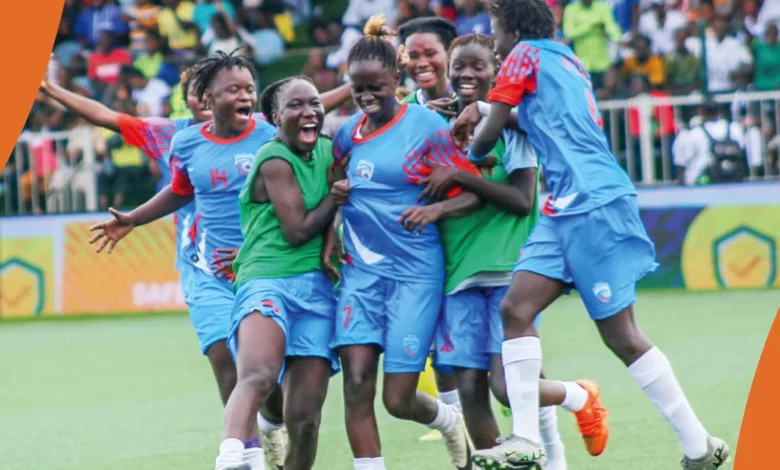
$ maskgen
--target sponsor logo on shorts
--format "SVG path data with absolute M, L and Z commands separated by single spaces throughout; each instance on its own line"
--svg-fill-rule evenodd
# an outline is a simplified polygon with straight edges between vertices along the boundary
M 268 308 L 272 309 L 274 313 L 278 315 L 280 314 L 280 310 L 279 309 L 272 300 L 269 299 L 265 299 L 261 301 L 262 306 Z
M 597 299 L 603 303 L 608 303 L 611 299 L 611 288 L 607 283 L 603 282 L 597 282 L 594 286 L 592 290 Z
M 364 160 L 360 160 L 357 165 L 356 170 L 356 175 L 361 178 L 367 180 L 371 180 L 373 174 L 374 168 L 374 163 Z
M 403 340 L 403 344 L 405 353 L 410 357 L 414 357 L 417 355 L 419 348 L 419 339 L 414 335 L 407 335 Z
M 251 170 L 255 159 L 255 155 L 247 153 L 248 154 L 239 154 L 235 156 L 235 163 L 237 171 L 243 176 L 247 176 Z

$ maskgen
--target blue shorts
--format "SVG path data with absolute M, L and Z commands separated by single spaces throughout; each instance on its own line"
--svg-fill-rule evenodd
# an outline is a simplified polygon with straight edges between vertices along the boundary
M 591 319 L 598 320 L 607 318 L 620 312 L 636 301 L 635 284 L 648 273 L 654 271 L 658 265 L 655 261 L 655 249 L 640 218 L 636 196 L 631 195 L 621 197 L 603 206 L 586 213 L 566 216 L 542 216 L 521 251 L 519 260 L 513 271 L 529 271 L 570 284 L 579 292 Z
M 235 304 L 232 312 L 231 345 L 236 351 L 241 347 L 237 342 L 238 329 L 242 320 L 253 312 L 257 312 L 274 320 L 286 335 L 286 357 L 321 357 L 331 361 L 334 374 L 339 370 L 338 358 L 329 345 L 332 340 L 335 321 L 335 298 L 331 282 L 322 271 L 317 271 L 289 277 L 265 279 L 252 279 L 243 284 L 236 293 Z
M 201 352 L 205 355 L 213 344 L 228 339 L 231 327 L 231 314 L 234 302 L 234 294 L 232 285 L 228 280 L 211 275 L 193 266 L 190 276 L 189 311 L 191 321 L 199 341 Z
M 454 367 L 470 369 L 490 370 L 491 355 L 500 355 L 504 338 L 500 307 L 501 303 L 509 288 L 507 285 L 502 287 L 473 287 L 445 296 L 436 335 L 437 350 L 435 356 L 437 370 Z M 541 314 L 536 317 L 535 324 L 538 329 Z
M 347 263 L 343 270 L 338 295 L 337 320 L 333 347 L 376 344 L 382 348 L 384 355 L 383 370 L 387 373 L 414 373 L 423 371 L 431 346 L 443 296 L 443 284 L 400 281 L 373 274 Z
M 185 302 L 189 307 L 190 302 L 192 287 L 191 285 L 194 271 L 199 270 L 193 264 L 183 260 L 178 263 L 176 267 L 180 277 L 180 283 Z

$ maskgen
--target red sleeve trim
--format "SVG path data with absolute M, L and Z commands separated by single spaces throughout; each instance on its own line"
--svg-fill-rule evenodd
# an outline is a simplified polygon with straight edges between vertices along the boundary
M 186 172 L 179 170 L 174 167 L 173 172 L 173 176 L 171 184 L 171 188 L 174 193 L 180 196 L 190 196 L 194 194 L 194 188 L 191 183 L 189 177 Z
M 121 134 L 127 144 L 136 147 L 143 148 L 146 141 L 143 134 L 146 124 L 142 119 L 126 114 L 120 112 L 118 120 L 118 126 Z M 157 158 L 153 155 L 148 155 L 152 158 Z

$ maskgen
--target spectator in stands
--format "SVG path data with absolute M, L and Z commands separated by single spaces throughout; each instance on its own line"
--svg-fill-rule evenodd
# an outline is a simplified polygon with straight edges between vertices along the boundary
M 152 2 L 152 0 L 135 0 L 135 5 L 125 10 L 124 15 L 126 20 L 130 26 L 130 51 L 134 58 L 143 54 L 147 49 L 147 35 L 153 33 L 157 34 L 157 28 L 158 16 L 160 12 L 160 7 Z
M 72 23 L 64 11 L 63 16 L 59 25 L 54 45 L 53 52 L 58 63 L 65 66 L 69 65 L 74 57 L 82 53 L 83 49 L 80 43 L 76 39 L 73 33 Z
M 181 55 L 187 50 L 194 50 L 198 48 L 199 44 L 199 37 L 197 25 L 194 22 L 194 4 L 188 0 L 162 0 L 163 7 L 158 16 L 158 26 L 160 34 L 168 40 L 169 47 L 175 52 Z
M 563 31 L 565 38 L 573 42 L 574 52 L 582 61 L 586 69 L 590 74 L 595 88 L 601 88 L 603 81 L 603 75 L 610 66 L 612 61 L 608 49 L 609 41 L 618 42 L 621 38 L 621 31 L 614 19 L 611 8 L 601 0 L 576 0 L 565 7 L 563 17 Z
M 178 71 L 176 66 L 168 61 L 167 44 L 160 34 L 155 30 L 151 30 L 145 36 L 144 51 L 136 57 L 133 63 L 133 67 L 137 68 L 148 78 L 159 78 L 166 82 L 169 86 L 175 85 L 179 80 Z
M 361 31 L 364 24 L 372 15 L 379 14 L 385 15 L 386 23 L 391 27 L 395 27 L 397 23 L 398 13 L 395 0 L 349 0 L 348 6 L 342 18 L 342 23 L 345 27 L 350 26 L 356 27 Z
M 639 24 L 641 0 L 611 0 L 613 14 L 619 27 L 624 34 L 629 35 L 636 33 Z
M 253 37 L 242 27 L 238 25 L 226 14 L 219 10 L 216 14 L 211 16 L 210 21 L 210 27 L 204 33 L 201 39 L 202 44 L 207 48 L 208 54 L 213 55 L 220 51 L 224 52 L 228 54 L 238 49 L 240 54 L 245 55 L 249 55 L 249 51 L 255 46 Z M 221 8 L 221 3 L 216 7 Z
M 133 67 L 128 66 L 123 68 L 120 75 L 120 79 L 123 85 L 129 89 L 131 98 L 137 105 L 137 115 L 140 117 L 162 117 L 163 113 L 164 103 L 171 94 L 171 88 L 162 80 L 158 78 L 148 78 L 139 70 Z
M 193 15 L 193 21 L 199 28 L 201 34 L 205 34 L 211 25 L 212 18 L 219 13 L 227 15 L 232 22 L 238 21 L 236 11 L 232 3 L 226 0 L 199 0 L 194 8 Z
M 87 65 L 88 67 L 87 75 L 92 83 L 93 90 L 99 92 L 105 89 L 107 85 L 112 85 L 117 82 L 122 66 L 132 64 L 132 59 L 129 53 L 126 49 L 115 46 L 115 37 L 111 29 L 107 29 L 100 32 L 97 46 L 97 50 L 89 56 Z
M 666 4 L 665 0 L 651 0 L 650 8 L 640 16 L 638 31 L 651 39 L 652 53 L 662 56 L 675 53 L 675 32 L 687 25 L 687 19 L 685 15 L 676 9 L 671 7 Z
M 716 16 L 712 24 L 713 34 L 706 37 L 706 59 L 707 69 L 708 91 L 712 93 L 720 93 L 733 92 L 736 88 L 735 76 L 739 73 L 746 73 L 750 71 L 753 60 L 747 47 L 740 41 L 734 37 L 729 35 L 729 26 L 730 18 L 723 16 Z M 697 57 L 701 57 L 702 49 L 702 41 L 697 37 L 692 37 L 687 40 L 688 49 Z
M 744 150 L 744 134 L 742 126 L 737 123 L 730 123 L 723 115 L 720 105 L 709 101 L 700 107 L 700 117 L 685 135 L 679 136 L 672 149 L 673 161 L 677 168 L 677 178 L 679 183 L 687 185 L 708 184 L 710 180 L 707 173 L 713 159 L 712 148 L 714 142 L 724 141 L 728 139 L 735 142 Z
M 769 23 L 766 27 L 766 29 L 762 39 L 756 41 L 753 46 L 753 52 L 755 60 L 754 75 L 754 85 L 756 90 L 763 91 L 780 90 L 780 43 L 778 43 L 778 26 L 774 23 Z
M 116 4 L 114 0 L 92 0 L 92 6 L 84 8 L 79 15 L 77 21 L 74 33 L 76 37 L 80 40 L 83 46 L 90 48 L 99 47 L 98 43 L 101 32 L 110 31 L 119 35 L 125 34 L 128 30 L 128 25 L 123 21 L 121 9 Z
M 252 34 L 253 46 L 253 53 L 254 59 L 257 64 L 262 66 L 271 64 L 280 60 L 284 57 L 285 49 L 285 45 L 284 40 L 275 27 L 272 14 L 258 10 L 254 10 L 256 29 Z M 337 42 L 339 36 L 335 36 Z
M 632 40 L 633 56 L 623 61 L 621 72 L 626 79 L 639 74 L 646 76 L 651 86 L 657 89 L 663 87 L 665 80 L 664 60 L 659 56 L 651 53 L 651 40 L 647 36 L 641 35 L 637 35 Z
M 691 53 L 686 44 L 686 40 L 688 36 L 687 32 L 685 28 L 680 28 L 675 33 L 675 49 L 671 54 L 667 55 L 664 68 L 666 73 L 666 90 L 673 95 L 680 95 L 689 94 L 701 88 L 701 67 L 699 59 Z
M 455 24 L 458 35 L 464 35 L 470 33 L 484 34 L 488 35 L 491 34 L 490 17 L 483 7 L 479 0 L 462 0 L 462 5 L 458 10 L 458 16 L 456 17 Z

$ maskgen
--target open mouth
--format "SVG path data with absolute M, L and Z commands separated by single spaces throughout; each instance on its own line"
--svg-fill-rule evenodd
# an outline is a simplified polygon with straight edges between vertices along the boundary
M 252 107 L 247 105 L 248 106 L 242 106 L 236 109 L 236 114 L 240 119 L 244 120 L 244 119 L 248 120 L 251 117 L 252 113 Z
M 319 136 L 319 130 L 317 124 L 313 123 L 307 123 L 302 126 L 299 135 L 301 142 L 308 144 L 315 144 Z

